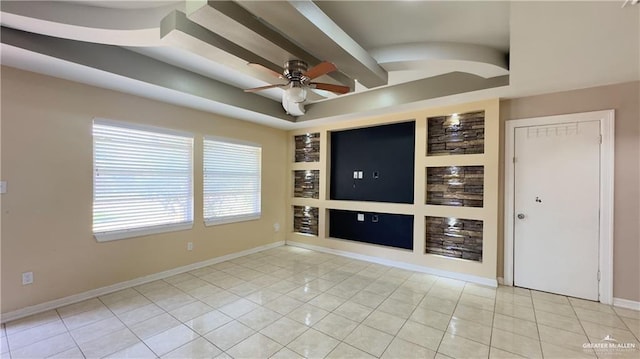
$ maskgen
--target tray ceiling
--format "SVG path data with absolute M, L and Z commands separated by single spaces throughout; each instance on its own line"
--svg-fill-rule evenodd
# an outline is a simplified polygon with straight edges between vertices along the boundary
M 0 4 L 2 29 L 2 64 L 135 94 L 281 128 L 294 128 L 311 124 L 440 103 L 522 95 L 638 79 L 638 7 L 621 9 L 617 3 L 560 3 L 423 1 L 72 1 L 4 1 Z M 287 115 L 280 105 L 283 90 L 273 89 L 256 94 L 246 93 L 242 89 L 279 82 L 272 75 L 246 63 L 259 63 L 279 73 L 285 60 L 302 59 L 312 66 L 322 61 L 334 62 L 340 71 L 323 76 L 319 81 L 350 86 L 355 91 L 341 96 L 320 92 L 309 97 L 306 114 L 296 118 Z M 611 55 L 627 61 L 596 77 L 589 74 L 566 76 L 564 87 L 540 74 L 559 72 L 568 66 L 589 68 L 598 61 L 601 67 L 615 63 Z M 596 16 L 606 33 L 618 36 L 616 42 L 605 40 L 589 23 Z M 548 49 L 554 49 L 557 60 L 548 62 Z M 595 52 L 594 59 L 580 59 L 585 52 Z M 598 46 L 606 47 L 608 56 L 598 53 Z M 572 37 L 583 36 L 592 44 L 589 50 L 585 40 Z M 588 64 L 575 64 L 575 58 Z

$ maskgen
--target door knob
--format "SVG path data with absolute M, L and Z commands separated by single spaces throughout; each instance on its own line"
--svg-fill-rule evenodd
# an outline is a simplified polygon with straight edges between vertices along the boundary
M 522 213 L 518 213 L 520 214 L 517 214 L 517 218 L 520 219 L 524 219 L 525 217 L 526 216 Z

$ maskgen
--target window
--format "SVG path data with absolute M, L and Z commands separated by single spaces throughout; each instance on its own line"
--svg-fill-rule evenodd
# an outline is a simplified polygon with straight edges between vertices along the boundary
M 260 218 L 261 210 L 261 147 L 256 145 L 230 141 L 224 139 L 204 138 L 204 218 L 207 225 L 214 224 L 227 223 Z
M 105 120 L 95 119 L 93 124 L 94 170 L 93 233 L 98 241 L 105 241 L 150 234 L 191 228 L 193 220 L 192 162 L 193 144 L 193 136 L 169 130 L 145 127 Z

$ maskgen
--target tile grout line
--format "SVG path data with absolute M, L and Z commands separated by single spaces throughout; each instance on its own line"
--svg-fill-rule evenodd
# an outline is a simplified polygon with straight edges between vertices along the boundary
M 498 313 L 494 311 L 493 321 L 495 324 L 495 315 L 498 314 L 517 320 L 523 320 L 529 322 L 528 320 L 514 316 L 502 313 Z M 531 308 L 534 313 L 534 322 L 536 325 L 536 330 L 538 330 L 537 324 L 537 320 L 535 316 L 535 311 L 533 308 L 533 299 L 529 293 L 529 296 L 522 296 L 527 297 L 531 300 L 532 304 Z M 493 348 L 493 329 L 503 330 L 499 328 L 495 328 L 492 324 L 492 329 L 490 349 Z M 495 347 L 497 349 L 522 357 L 522 355 L 515 353 L 511 351 Z M 494 306 L 494 310 L 497 306 L 497 297 Z M 539 341 L 541 344 L 539 332 L 538 334 L 538 343 Z M 514 303 L 510 305 L 515 306 L 519 304 Z M 520 335 L 520 334 L 513 332 L 513 334 Z M 496 297 L 497 295 L 497 289 L 496 291 Z M 518 295 L 514 293 L 510 294 Z M 519 307 L 525 307 L 524 305 Z M 516 288 L 515 286 L 511 288 Z M 502 331 L 507 331 L 506 329 Z M 530 289 L 529 292 L 530 294 Z M 541 352 L 542 354 L 542 349 Z
M 488 357 L 490 357 L 493 346 L 492 347 L 493 341 L 493 334 L 495 326 L 494 327 L 497 307 L 497 304 L 498 288 L 496 288 L 494 300 L 493 313 L 492 321 L 491 332 L 489 340 L 489 350 Z
M 36 344 L 45 340 L 53 338 L 64 333 L 54 334 L 48 335 L 36 341 L 24 346 L 16 348 L 14 351 L 20 350 Z M 74 342 L 75 344 L 75 340 L 66 324 L 58 312 L 57 308 L 52 310 L 55 314 L 56 318 L 61 322 L 65 329 L 67 334 L 69 334 Z M 10 335 L 17 335 L 26 331 L 33 330 L 52 323 L 56 322 L 56 320 L 51 320 L 17 332 Z M 11 354 L 11 345 L 9 339 L 9 335 L 7 332 L 5 336 L 7 343 L 7 353 Z M 55 355 L 59 353 L 55 353 L 51 355 Z M 6 324 L 5 329 L 6 331 Z
M 361 323 L 362 325 L 365 319 L 374 311 L 381 305 L 379 304 L 376 308 L 374 308 L 370 314 L 366 317 L 353 328 L 350 332 L 345 335 L 343 339 L 340 339 L 335 337 L 330 334 L 329 334 L 322 332 L 320 332 L 324 334 L 330 336 L 330 337 L 339 341 L 339 344 L 331 350 L 328 354 L 329 354 L 334 351 L 336 347 L 340 345 L 340 343 L 344 343 L 351 346 L 349 343 L 344 342 L 344 338 L 345 340 L 349 335 L 354 332 Z M 349 318 L 345 318 L 345 317 L 337 313 L 335 313 L 335 310 L 347 302 L 357 294 L 358 293 L 356 293 L 346 298 L 339 297 L 346 300 L 344 302 L 335 308 L 331 311 L 328 311 L 328 314 L 326 315 L 321 319 L 317 321 L 314 325 L 317 324 L 324 319 L 330 314 L 332 314 L 337 315 L 348 320 L 350 320 Z M 334 284 L 334 285 L 325 291 L 323 292 L 325 293 L 330 289 L 335 287 L 340 284 L 346 281 L 349 278 L 346 278 Z M 325 309 L 317 307 L 310 303 L 309 302 L 310 300 L 304 303 L 320 309 Z M 307 330 L 303 333 L 299 335 L 296 339 L 301 336 L 305 333 L 310 329 L 312 329 L 312 326 L 309 326 Z M 342 265 L 335 270 L 338 270 L 346 266 L 347 265 Z M 380 278 L 382 276 L 377 276 L 376 280 Z M 356 273 L 351 273 L 353 274 L 352 275 L 348 277 L 352 277 Z M 294 339 L 289 343 L 289 344 L 296 340 Z M 357 291 L 360 292 L 364 290 L 365 289 Z M 384 298 L 387 299 L 390 295 Z M 319 330 L 315 329 L 313 329 L 317 331 Z M 361 273 L 359 272 L 361 271 L 357 272 L 357 273 Z M 283 294 L 285 295 L 289 294 L 287 293 L 288 294 Z M 388 271 L 389 270 L 385 271 L 388 272 Z M 291 349 L 290 349 L 290 350 L 294 351 Z M 372 353 L 367 353 L 370 354 Z
M 76 347 L 80 352 L 83 356 L 86 359 L 86 355 L 82 349 L 79 345 L 74 337 L 71 333 L 71 331 L 67 325 L 66 321 L 65 323 L 57 308 L 55 310 L 56 314 L 62 323 L 65 327 L 69 336 L 70 336 Z M 65 351 L 65 350 L 62 351 L 49 356 L 51 356 L 59 354 Z
M 150 303 L 127 310 L 121 313 L 127 313 L 150 304 L 152 304 L 162 310 L 161 314 L 155 315 L 142 321 L 134 323 L 134 325 L 157 317 L 166 314 L 172 319 L 180 323 L 179 326 L 185 326 L 196 334 L 194 339 L 180 345 L 170 350 L 169 353 L 184 347 L 196 340 L 203 339 L 228 356 L 228 351 L 237 346 L 242 344 L 249 338 L 259 334 L 278 344 L 279 348 L 274 355 L 284 349 L 291 350 L 288 346 L 311 329 L 318 330 L 313 327 L 319 323 L 331 314 L 350 320 L 350 318 L 336 312 L 341 307 L 346 303 L 353 303 L 367 309 L 368 313 L 361 320 L 355 321 L 355 325 L 353 329 L 344 335 L 344 339 L 339 339 L 330 334 L 322 333 L 336 340 L 337 344 L 326 354 L 329 355 L 335 351 L 341 344 L 372 354 L 365 350 L 360 349 L 345 341 L 355 330 L 361 326 L 375 330 L 385 334 L 390 335 L 391 339 L 382 350 L 382 356 L 387 351 L 395 339 L 402 339 L 398 335 L 411 319 L 422 302 L 427 299 L 437 285 L 441 277 L 430 275 L 433 279 L 429 284 L 428 288 L 425 292 L 421 291 L 423 287 L 414 287 L 410 284 L 413 272 L 409 270 L 404 270 L 399 273 L 394 272 L 394 267 L 382 266 L 385 270 L 378 271 L 379 264 L 368 263 L 363 266 L 359 263 L 363 262 L 356 259 L 340 260 L 334 255 L 324 255 L 318 256 L 310 255 L 307 263 L 304 257 L 300 257 L 298 253 L 290 252 L 284 253 L 271 248 L 273 254 L 267 253 L 269 250 L 259 252 L 249 255 L 252 256 L 260 253 L 264 255 L 249 258 L 245 260 L 242 257 L 227 261 L 223 269 L 214 268 L 216 264 L 202 268 L 210 267 L 216 272 L 208 272 L 201 275 L 217 273 L 223 274 L 224 278 L 230 277 L 238 280 L 240 284 L 230 286 L 226 289 L 204 279 L 197 275 L 187 272 L 178 275 L 188 274 L 187 280 L 182 278 L 177 282 L 173 283 L 169 282 L 164 278 L 157 280 L 162 282 L 168 286 L 166 288 L 173 288 L 181 294 L 186 295 L 195 301 L 170 310 L 173 311 L 184 307 L 194 303 L 203 303 L 213 309 L 205 313 L 197 315 L 196 317 L 215 311 L 225 314 L 219 311 L 220 307 L 215 307 L 204 302 L 202 299 L 212 296 L 219 292 L 214 293 L 201 298 L 195 297 L 185 290 L 177 286 L 181 283 L 196 279 L 200 280 L 224 292 L 237 297 L 236 301 L 242 299 L 246 300 L 257 306 L 249 311 L 237 317 L 232 317 L 230 322 L 224 324 L 206 333 L 202 334 L 194 330 L 186 324 L 189 320 L 181 320 L 174 314 L 159 305 L 149 297 L 138 289 L 134 287 L 130 287 L 134 292 L 149 301 Z M 225 351 L 220 348 L 206 338 L 205 335 L 221 327 L 230 323 L 237 323 L 247 326 L 238 319 L 253 312 L 261 308 L 277 313 L 277 319 L 271 321 L 265 326 L 256 331 L 253 327 L 247 327 L 251 329 L 251 334 L 233 345 Z M 296 323 L 305 326 L 305 329 L 298 335 L 290 340 L 286 344 L 282 344 L 266 335 L 260 332 L 272 324 L 285 318 L 292 320 L 288 315 L 307 303 L 311 308 L 326 311 L 326 314 L 314 323 L 308 326 L 295 320 Z M 455 304 L 451 313 L 440 313 L 449 316 L 446 327 L 442 336 L 436 348 L 435 353 L 440 349 L 451 324 L 456 310 L 463 304 L 467 305 L 473 309 L 480 309 L 485 310 L 485 301 L 476 302 L 473 297 L 469 297 L 473 305 L 467 303 L 461 303 L 466 293 L 471 296 L 476 296 L 479 298 L 490 298 L 483 295 L 477 295 L 465 290 L 472 287 L 469 282 L 459 281 L 464 283 L 455 298 Z M 327 292 L 340 285 L 348 282 L 348 284 L 353 285 L 354 291 L 350 294 L 344 297 L 340 295 L 336 296 L 342 302 L 331 310 L 327 310 L 318 304 L 322 304 L 322 302 L 311 304 L 315 299 L 325 294 L 333 296 L 336 295 Z M 395 334 L 373 327 L 365 323 L 375 312 L 378 312 L 402 319 L 402 323 L 399 327 Z M 277 293 L 276 297 L 265 302 L 255 302 L 247 297 L 256 292 L 261 291 L 270 290 L 268 288 L 279 283 L 286 283 L 290 283 L 294 286 L 285 290 L 283 294 L 280 290 L 272 292 Z M 282 314 L 265 306 L 269 303 L 283 297 L 290 298 L 303 303 L 286 314 Z M 281 276 L 270 276 L 277 281 L 267 284 L 256 284 L 252 281 L 265 277 L 269 277 L 269 273 L 254 269 L 269 265 L 277 267 L 283 270 L 294 273 L 284 278 Z M 398 304 L 402 303 L 411 309 L 406 317 L 380 310 L 381 306 L 390 299 L 396 300 Z M 493 305 L 490 328 L 489 343 L 489 355 L 490 355 L 494 340 L 495 320 L 497 315 L 499 287 L 494 290 Z M 373 307 L 355 302 L 354 298 L 361 293 L 371 293 L 380 296 L 381 301 Z M 128 331 L 132 332 L 139 341 L 136 345 L 141 342 L 155 355 L 143 339 L 131 330 L 130 326 L 124 323 L 111 307 L 107 305 L 101 297 L 95 297 L 99 303 L 107 309 Z M 317 293 L 312 296 L 307 298 L 304 294 L 300 299 L 290 295 L 302 287 L 317 281 L 319 287 L 313 287 Z M 531 308 L 537 332 L 539 349 L 543 357 L 542 340 L 540 336 L 540 323 L 538 323 L 536 307 L 532 294 L 530 291 L 528 297 L 531 301 Z M 84 353 L 71 333 L 66 323 L 56 308 L 55 313 L 57 320 L 61 320 L 68 335 L 70 335 L 76 347 L 84 357 Z M 581 334 L 587 335 L 583 323 L 577 315 L 577 308 L 584 309 L 586 308 L 577 307 L 568 297 L 563 296 L 568 301 L 573 313 L 577 318 L 583 333 Z M 378 292 L 372 293 L 366 289 L 375 283 L 380 283 L 383 287 L 378 288 L 383 290 L 388 294 L 382 295 Z M 635 333 L 632 332 L 628 323 L 624 321 L 618 313 L 614 311 L 615 317 L 623 323 L 625 330 L 631 332 L 632 336 L 636 337 Z M 244 293 L 241 295 L 236 293 L 230 289 L 252 283 L 255 289 L 250 286 L 238 291 Z M 102 319 L 82 325 L 74 330 L 80 329 L 107 319 Z M 485 345 L 487 344 L 474 339 L 470 339 L 465 336 L 459 337 L 480 344 Z M 453 301 L 450 297 L 445 297 L 437 296 L 431 296 L 431 298 Z M 368 268 L 375 269 L 374 275 L 365 275 Z M 426 327 L 442 331 L 434 326 L 415 322 Z M 92 310 L 85 310 L 69 316 L 70 318 Z M 500 313 L 513 319 L 522 320 L 522 318 Z M 273 263 L 279 263 L 280 261 L 284 262 L 284 266 L 274 265 Z M 446 281 L 443 281 L 443 289 L 448 289 Z M 346 294 L 351 292 L 350 288 L 343 288 Z M 419 344 L 408 342 L 414 345 L 431 350 Z M 336 282 L 324 278 L 339 278 Z M 522 307 L 517 303 L 513 303 L 513 307 Z M 173 327 L 160 333 L 153 334 L 158 335 L 174 328 Z M 47 324 L 47 322 L 33 327 L 34 328 Z M 8 347 L 9 356 L 11 357 L 11 349 Z M 427 310 L 432 310 L 432 308 L 421 307 Z M 427 282 L 417 281 L 415 282 L 422 284 Z M 417 294 L 421 300 L 416 301 Z M 458 290 L 458 287 L 450 287 L 453 289 Z M 549 302 L 544 298 L 541 299 L 545 302 Z M 247 288 L 252 290 L 245 292 Z M 133 346 L 130 346 L 121 350 L 124 350 Z M 311 255 L 316 252 L 310 251 Z M 295 272 L 300 269 L 300 273 Z M 517 333 L 509 331 L 515 335 Z M 519 294 L 512 293 L 514 296 Z M 421 288 L 417 291 L 415 288 Z M 397 292 L 398 296 L 394 297 Z M 587 340 L 591 341 L 588 336 Z M 385 287 L 387 284 L 389 288 Z M 163 289 L 158 288 L 159 291 Z M 287 274 L 287 272 L 281 274 Z
M 392 342 L 397 338 L 397 334 L 401 331 L 404 326 L 409 320 L 409 319 L 413 314 L 417 308 L 417 304 L 413 309 L 411 313 L 406 320 L 405 318 L 404 321 L 402 325 L 398 330 L 393 336 L 390 342 L 387 344 L 382 352 L 379 357 L 383 355 L 388 349 Z M 369 327 L 364 322 L 368 318 L 370 317 L 372 313 L 376 311 L 380 306 L 385 301 L 390 298 L 393 293 L 393 292 L 387 296 L 382 302 L 371 311 L 367 317 L 365 317 L 361 323 L 361 324 L 366 326 Z M 410 276 L 401 283 L 396 289 L 401 287 L 401 286 L 409 280 L 407 279 L 411 277 Z M 378 330 L 384 333 L 386 333 L 376 328 L 372 328 Z M 426 296 L 425 292 L 422 299 Z M 392 314 L 390 313 L 386 313 L 390 315 Z M 385 313 L 387 312 L 382 312 Z
M 318 296 L 326 292 L 330 289 L 345 281 L 346 277 L 344 280 L 337 282 L 326 290 L 320 294 L 314 297 L 307 301 L 304 301 L 302 305 L 293 310 L 287 314 L 282 316 L 284 318 L 286 317 L 291 320 L 306 327 L 304 331 L 297 336 L 291 340 L 285 345 L 283 347 L 299 355 L 303 355 L 288 347 L 292 343 L 311 329 L 312 329 L 312 326 L 308 326 L 304 323 L 300 323 L 292 319 L 287 317 L 291 312 L 304 305 L 307 304 L 313 307 L 324 310 L 324 309 L 315 306 L 309 302 Z M 318 323 L 328 316 L 328 315 L 333 313 L 333 311 L 328 311 L 327 315 L 317 321 L 314 325 Z M 331 337 L 337 340 L 341 343 L 344 342 L 337 338 L 333 337 L 329 334 L 322 332 L 320 332 Z M 290 298 L 287 294 L 298 288 L 297 287 L 286 293 L 282 294 L 282 296 L 286 296 Z M 339 345 L 338 343 L 328 354 L 329 354 Z M 337 268 L 336 270 L 345 266 L 344 265 Z M 316 279 L 321 279 L 321 275 L 320 277 L 316 277 Z M 330 261 L 326 261 L 321 263 L 331 262 Z M 346 299 L 347 302 L 350 299 Z M 294 299 L 299 300 L 296 298 L 292 298 Z M 281 280 L 286 280 L 285 278 Z M 352 298 L 353 296 L 349 297 Z M 350 332 L 347 336 L 351 333 Z M 343 299 L 345 298 L 340 298 Z M 313 329 L 316 330 L 318 329 Z
M 224 350 L 213 343 L 204 336 L 230 323 L 237 322 L 242 325 L 245 325 L 237 319 L 242 316 L 248 314 L 258 309 L 259 308 L 254 308 L 254 309 L 244 314 L 237 318 L 229 317 L 233 319 L 231 321 L 211 330 L 203 335 L 204 334 L 197 333 L 199 337 L 203 339 L 212 345 L 223 353 L 228 355 L 227 351 L 240 344 L 253 335 L 258 334 L 264 335 L 258 330 L 254 330 L 253 328 L 246 326 L 254 332 L 246 338 L 243 339 L 226 350 Z M 229 290 L 218 286 L 212 283 L 200 278 L 201 280 L 202 280 L 217 288 L 219 288 L 223 291 L 228 292 L 234 295 L 236 295 L 242 299 L 246 299 L 246 294 L 245 296 L 241 296 L 229 291 Z M 245 280 L 225 271 L 224 272 L 224 268 L 219 272 L 222 272 L 229 276 L 242 280 L 246 283 L 249 283 L 250 281 Z M 187 345 L 193 341 L 189 341 L 188 343 L 185 343 L 181 346 L 172 350 L 171 352 Z M 219 311 L 220 308 L 214 308 L 212 305 L 213 310 L 220 312 L 224 315 L 229 316 L 223 312 Z M 173 317 L 181 323 L 181 325 L 186 325 L 185 323 L 176 318 L 168 312 L 167 313 Z M 237 264 L 238 266 L 256 271 L 257 270 L 241 265 L 243 264 Z M 181 289 L 176 287 L 179 291 L 180 290 L 188 295 L 190 294 L 185 292 Z M 262 307 L 262 305 L 253 302 L 249 300 L 249 301 Z M 202 302 L 200 299 L 194 297 L 197 301 Z M 234 303 L 233 302 L 227 303 L 229 304 Z M 198 278 L 200 277 L 195 276 L 194 277 Z M 250 292 L 248 295 L 254 292 Z M 231 261 L 236 264 L 233 260 Z M 169 284 L 173 286 L 170 282 Z M 230 289 L 234 287 L 228 288 Z M 192 330 L 191 328 L 188 329 Z M 274 339 L 269 338 L 272 340 Z
M 544 359 L 545 354 L 542 345 L 542 337 L 540 333 L 540 329 L 537 317 L 536 308 L 536 304 L 534 299 L 533 294 L 530 289 L 533 313 L 534 315 L 534 320 L 535 320 L 538 337 L 538 342 L 542 358 Z
M 639 324 L 638 332 L 639 334 L 637 334 L 633 331 L 631 329 L 627 323 L 627 322 L 623 320 L 621 316 L 613 309 L 614 313 L 618 317 L 625 327 L 625 330 L 629 331 L 635 338 L 640 344 L 640 315 L 639 313 L 638 318 L 623 317 L 625 318 L 634 319 L 638 320 L 638 326 Z M 640 348 L 637 349 L 640 350 Z
M 464 290 L 464 285 L 463 288 L 459 295 L 457 297 L 455 306 L 447 324 L 447 328 L 444 332 L 443 336 L 440 341 L 436 350 L 435 349 L 436 354 L 438 353 L 443 340 L 444 340 L 444 336 L 447 333 L 449 325 L 450 325 L 456 310 L 458 307 L 462 293 Z M 465 281 L 465 285 L 466 287 L 466 283 Z
M 285 348 L 296 353 L 300 355 L 300 354 L 289 348 L 288 349 L 288 345 L 295 341 L 295 340 L 303 335 L 311 329 L 312 329 L 312 326 L 307 326 L 304 324 L 302 324 L 300 325 L 304 325 L 306 328 L 304 331 L 290 341 L 285 345 L 283 345 L 276 341 L 272 338 L 270 338 L 264 334 L 262 334 L 260 330 L 258 331 L 254 331 L 259 334 L 264 335 L 271 340 L 272 340 L 280 345 L 282 345 L 282 348 L 279 349 L 278 352 Z M 278 298 L 283 297 L 281 296 L 286 296 L 293 299 L 298 300 L 298 299 L 288 296 L 288 292 L 289 293 L 297 289 L 299 287 L 295 286 L 297 287 L 290 290 L 285 293 L 281 293 L 281 294 Z M 227 351 L 240 344 L 245 340 L 247 339 L 245 337 L 245 339 L 234 345 L 225 351 L 222 351 L 226 354 L 228 354 Z M 280 313 L 276 312 L 276 313 L 280 314 L 281 316 L 277 321 L 283 318 L 286 318 L 288 314 L 297 309 L 298 308 L 294 309 L 288 313 L 284 315 L 281 315 Z M 287 281 L 291 282 L 287 279 L 291 277 L 286 277 L 288 278 L 278 278 L 280 282 L 283 281 Z M 308 301 L 303 302 L 303 304 L 301 306 L 305 304 L 308 304 L 314 307 L 316 307 L 309 303 L 309 301 L 313 299 L 313 298 Z M 331 287 L 331 288 L 340 283 L 342 282 L 340 282 L 335 284 Z M 232 321 L 237 321 L 237 318 L 236 318 Z M 300 323 L 294 320 L 294 322 L 298 323 L 299 325 Z M 321 277 L 316 277 L 316 279 L 320 278 Z M 238 321 L 238 323 L 242 324 L 242 323 Z M 297 285 L 298 285 L 298 283 L 294 283 Z M 318 322 L 322 320 L 321 318 Z M 252 329 L 253 331 L 253 328 L 249 328 Z M 263 330 L 264 328 L 260 329 Z M 263 306 L 261 305 L 260 305 L 261 307 Z M 292 320 L 289 318 L 288 318 L 288 319 Z M 323 308 L 318 308 L 321 309 Z M 256 334 L 251 334 L 254 335 Z M 336 339 L 338 338 L 333 338 Z
M 128 330 L 143 344 L 150 350 L 150 352 L 154 354 L 157 359 L 159 357 L 147 344 L 144 340 L 137 335 L 127 324 L 123 322 L 111 308 L 105 303 L 104 303 L 100 297 L 97 297 L 113 314 L 115 318 L 117 318 L 124 326 Z M 155 305 L 157 304 L 148 298 L 142 293 L 138 291 L 135 287 L 130 287 L 140 295 L 148 300 Z M 106 357 L 115 353 L 125 350 L 138 344 L 138 343 L 133 345 L 113 352 L 105 355 L 102 357 Z M 126 313 L 138 309 L 137 307 L 122 313 Z M 152 319 L 158 316 L 154 316 L 154 317 L 148 319 Z
M 164 308 L 160 307 L 164 312 L 170 316 L 178 321 L 180 325 L 176 327 L 183 326 L 183 325 L 190 330 L 197 334 L 197 338 L 181 345 L 169 351 L 169 353 L 179 349 L 191 343 L 196 340 L 201 338 L 203 339 L 225 354 L 227 354 L 227 350 L 224 350 L 208 340 L 205 336 L 207 333 L 204 335 L 194 331 L 194 330 L 186 325 L 183 321 L 176 317 Z M 203 302 L 199 299 L 192 296 L 188 293 L 183 290 L 172 283 L 168 282 L 163 278 L 162 280 L 170 286 L 178 290 L 182 293 L 187 295 L 195 299 L 195 301 L 204 303 L 206 306 L 207 304 Z M 222 290 L 222 291 L 229 292 L 228 290 L 220 287 L 212 283 L 198 277 L 186 271 L 186 273 L 194 277 L 204 281 L 213 286 Z M 233 322 L 237 322 L 243 325 L 245 325 L 238 321 L 236 317 L 231 319 L 233 320 L 216 328 L 211 330 L 209 333 L 214 331 L 221 327 Z M 233 277 L 242 280 L 247 283 L 249 282 L 241 278 L 237 277 L 232 274 L 227 272 L 222 269 L 221 272 L 225 273 L 225 275 Z M 254 330 L 250 328 L 253 332 L 249 337 L 260 332 Z M 171 329 L 176 328 L 174 327 L 154 335 L 158 335 L 166 332 Z M 230 349 L 239 344 L 245 339 L 235 344 L 228 349 Z M 214 308 L 213 306 L 209 306 L 214 310 L 219 312 L 219 308 Z M 148 299 L 153 303 L 155 304 L 155 302 L 149 298 Z M 240 298 L 244 298 L 244 296 L 239 296 Z M 234 260 L 230 261 L 235 264 Z M 235 295 L 235 293 L 231 292 L 230 293 Z M 225 313 L 221 312 L 220 313 L 227 315 Z M 176 283 L 180 283 L 184 281 L 182 281 Z M 149 348 L 152 352 L 154 351 Z M 190 278 L 186 280 L 191 280 Z M 249 313 L 253 311 L 252 309 Z M 144 342 L 146 346 L 146 342 L 142 341 Z M 182 308 L 180 307 L 175 309 Z M 145 295 L 141 293 L 143 296 Z
M 584 335 L 589 343 L 592 343 L 585 329 L 581 319 L 579 317 L 575 307 L 569 298 L 568 296 L 567 299 L 573 312 L 577 319 L 579 324 L 583 331 Z M 599 356 L 598 356 L 595 350 L 591 349 L 590 348 L 590 353 L 591 353 L 597 358 L 601 357 Z M 542 343 L 542 338 L 541 341 Z

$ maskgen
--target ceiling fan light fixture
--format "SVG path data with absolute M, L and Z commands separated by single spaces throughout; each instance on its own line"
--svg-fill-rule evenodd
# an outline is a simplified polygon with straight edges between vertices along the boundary
M 282 100 L 282 106 L 289 115 L 296 116 L 302 116 L 305 112 L 304 108 L 307 97 L 307 88 L 332 92 L 338 94 L 344 94 L 350 92 L 351 88 L 347 86 L 325 83 L 311 82 L 316 78 L 337 70 L 336 65 L 330 62 L 324 61 L 317 65 L 309 69 L 306 62 L 299 60 L 292 60 L 285 62 L 282 75 L 281 76 L 272 70 L 252 62 L 252 66 L 256 66 L 264 68 L 276 77 L 289 80 L 287 84 L 276 84 L 258 87 L 244 90 L 246 92 L 256 92 L 273 88 L 279 88 L 283 89 Z
M 304 101 L 306 100 L 307 90 L 298 83 L 292 82 L 283 92 L 282 105 L 285 110 L 289 115 L 296 116 L 300 116 L 304 115 L 305 111 L 304 106 Z
M 285 90 L 284 95 L 287 99 L 288 102 L 293 103 L 301 103 L 305 101 L 307 94 L 307 90 L 298 83 L 292 82 L 289 87 Z

